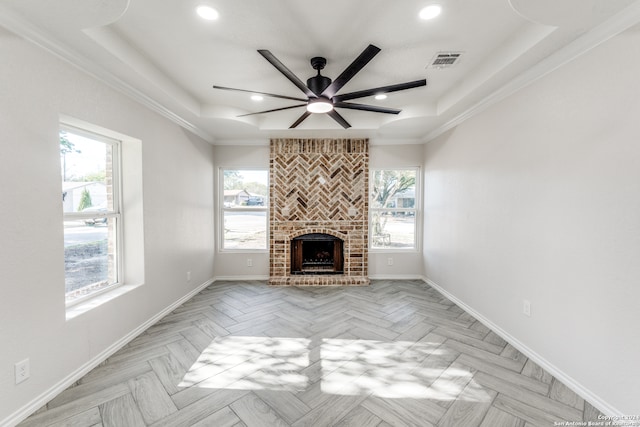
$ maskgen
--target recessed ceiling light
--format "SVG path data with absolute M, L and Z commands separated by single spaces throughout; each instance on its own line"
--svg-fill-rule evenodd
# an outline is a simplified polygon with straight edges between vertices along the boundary
M 432 4 L 422 9 L 419 13 L 419 17 L 424 20 L 429 20 L 439 16 L 442 10 L 441 6 L 437 4 Z
M 264 98 L 260 95 L 252 95 L 251 98 L 253 101 L 262 101 L 263 99 Z
M 202 18 L 206 20 L 214 20 L 218 19 L 219 15 L 218 11 L 211 7 L 212 6 L 205 5 L 201 5 L 197 7 L 196 11 L 198 15 Z
M 378 100 L 383 100 L 387 98 L 387 95 L 385 94 L 377 94 L 379 95 L 375 95 L 375 99 Z

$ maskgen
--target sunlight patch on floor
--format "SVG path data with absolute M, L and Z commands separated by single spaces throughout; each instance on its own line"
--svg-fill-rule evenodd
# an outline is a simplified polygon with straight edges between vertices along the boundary
M 472 380 L 474 371 L 454 362 L 456 355 L 437 342 L 420 341 L 416 342 L 406 341 L 390 342 L 356 339 L 323 339 L 320 345 L 311 348 L 311 340 L 300 338 L 242 337 L 228 336 L 217 338 L 207 347 L 185 375 L 179 386 L 223 389 L 302 392 L 311 385 L 310 356 L 312 350 L 317 361 L 319 350 L 320 372 L 320 388 L 322 393 L 336 395 L 370 395 L 382 398 L 397 399 L 425 399 L 445 401 L 460 399 L 473 402 L 485 402 L 493 399 L 483 388 Z
M 309 365 L 309 340 L 300 338 L 239 337 L 229 336 L 215 339 L 201 355 L 184 377 L 179 386 L 183 387 L 196 386 L 206 388 L 221 388 L 251 390 L 263 389 L 296 391 L 304 390 L 308 384 L 308 378 L 300 372 Z
M 462 398 L 468 401 L 484 402 L 491 399 L 490 395 L 483 391 L 481 386 L 470 386 L 462 396 L 462 392 L 472 380 L 473 372 L 463 367 L 454 367 L 447 358 L 446 350 L 434 343 L 424 342 L 387 342 L 367 340 L 324 339 L 321 349 L 322 366 L 323 372 L 321 387 L 323 393 L 342 395 L 361 395 L 370 394 L 377 397 L 398 399 L 402 398 L 425 399 L 448 401 Z

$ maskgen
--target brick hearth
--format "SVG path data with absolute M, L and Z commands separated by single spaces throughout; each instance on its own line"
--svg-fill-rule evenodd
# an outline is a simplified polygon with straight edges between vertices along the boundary
M 270 145 L 270 274 L 269 285 L 369 285 L 367 259 L 368 249 L 368 139 L 272 139 Z M 344 274 L 334 275 L 291 275 L 291 239 L 308 233 L 322 233 L 332 235 L 344 240 Z

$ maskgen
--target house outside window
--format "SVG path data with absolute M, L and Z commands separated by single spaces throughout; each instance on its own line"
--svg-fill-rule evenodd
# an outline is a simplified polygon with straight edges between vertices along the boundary
M 63 212 L 65 279 L 65 300 L 68 305 L 72 305 L 120 284 L 121 261 L 120 238 L 122 226 L 120 195 L 120 141 L 87 131 L 69 126 L 62 126 L 59 135 L 62 185 L 61 198 Z
M 230 251 L 267 251 L 268 197 L 269 192 L 268 173 L 267 169 L 227 169 L 223 168 L 220 173 L 221 179 L 221 198 L 220 202 L 221 210 L 221 250 Z
M 371 171 L 370 208 L 370 249 L 375 250 L 417 250 L 417 232 L 416 219 L 418 215 L 418 168 L 407 168 L 405 169 L 383 169 Z

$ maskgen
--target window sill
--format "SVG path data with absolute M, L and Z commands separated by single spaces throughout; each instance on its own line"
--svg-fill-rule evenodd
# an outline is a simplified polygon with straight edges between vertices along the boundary
M 266 254 L 269 253 L 269 249 L 220 249 L 219 248 L 218 253 L 224 254 L 243 253 L 262 253 Z
M 67 321 L 71 320 L 119 297 L 143 285 L 141 284 L 134 285 L 125 285 L 119 286 L 109 291 L 100 294 L 74 305 L 67 307 L 66 312 L 66 319 Z
M 420 251 L 416 248 L 405 248 L 407 249 L 399 248 L 369 248 L 369 253 L 374 253 L 372 254 L 381 253 L 379 254 L 386 253 L 419 253 Z

